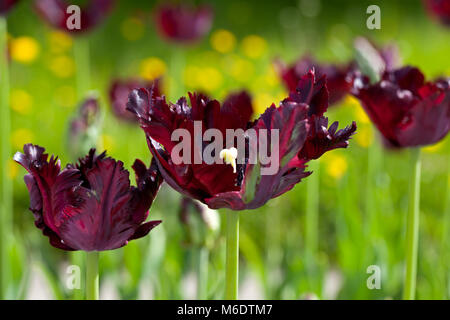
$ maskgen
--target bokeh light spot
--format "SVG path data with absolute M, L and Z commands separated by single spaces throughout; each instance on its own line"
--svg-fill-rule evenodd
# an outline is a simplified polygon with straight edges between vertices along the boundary
M 10 44 L 10 50 L 11 58 L 16 61 L 22 63 L 28 64 L 34 61 L 38 56 L 40 51 L 40 47 L 38 42 L 34 38 L 27 36 L 22 36 L 17 38 L 12 38 Z
M 19 167 L 20 167 L 16 162 L 11 159 L 8 159 L 6 166 L 6 174 L 8 178 L 12 180 L 16 178 L 19 172 Z
M 73 43 L 73 41 L 71 37 L 64 32 L 60 31 L 53 31 L 49 33 L 48 38 L 50 46 L 50 50 L 52 53 L 59 54 L 66 53 L 72 47 Z
M 267 48 L 267 43 L 265 39 L 259 36 L 255 35 L 249 35 L 242 40 L 241 47 L 244 54 L 249 57 L 255 59 L 260 57 L 266 52 Z
M 18 113 L 25 115 L 29 115 L 30 114 L 32 110 L 33 100 L 30 94 L 24 90 L 20 89 L 13 89 L 10 94 L 10 103 L 11 109 Z
M 11 135 L 11 141 L 13 148 L 20 150 L 21 150 L 24 144 L 31 143 L 33 142 L 34 136 L 33 132 L 31 130 L 24 128 L 21 128 L 14 130 Z
M 336 152 L 330 152 L 332 153 L 328 153 L 323 156 L 323 161 L 326 167 L 326 171 L 329 176 L 337 180 L 338 180 L 343 177 L 343 176 L 347 171 L 348 167 L 348 163 L 345 157 L 340 154 Z
M 212 47 L 217 51 L 223 53 L 227 53 L 231 52 L 234 48 L 235 47 L 236 39 L 234 35 L 230 32 L 226 30 L 221 29 L 216 31 L 211 35 L 210 42 Z
M 166 72 L 167 68 L 165 62 L 160 59 L 156 57 L 150 57 L 143 60 L 142 61 L 140 65 L 140 74 L 142 78 L 149 80 L 153 80 L 162 76 Z
M 64 55 L 60 56 L 58 56 L 51 59 L 49 63 L 49 68 L 54 75 L 60 78 L 67 78 L 71 77 L 74 73 L 75 69 L 75 65 L 74 61 L 71 57 Z

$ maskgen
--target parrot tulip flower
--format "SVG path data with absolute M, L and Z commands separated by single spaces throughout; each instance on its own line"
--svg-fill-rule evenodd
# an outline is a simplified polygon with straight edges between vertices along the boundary
M 364 76 L 355 77 L 353 93 L 360 101 L 367 114 L 384 137 L 387 146 L 400 148 L 407 147 L 415 147 L 433 144 L 444 138 L 450 130 L 450 78 L 438 80 L 434 82 L 426 82 L 423 74 L 416 68 L 409 66 L 392 71 L 388 71 L 383 74 L 381 81 L 371 85 L 369 79 Z
M 39 15 L 50 25 L 55 28 L 72 33 L 77 33 L 89 31 L 98 25 L 108 14 L 111 10 L 115 0 L 94 0 L 88 1 L 86 5 L 81 8 L 79 20 L 79 28 L 69 28 L 68 25 L 71 22 L 75 22 L 75 20 L 72 21 L 71 16 L 75 13 L 71 11 L 68 12 L 67 8 L 73 4 L 68 1 L 62 0 L 35 0 L 35 8 Z
M 93 148 L 84 159 L 82 159 L 75 165 L 68 164 L 62 171 L 59 159 L 52 156 L 48 159 L 45 149 L 36 145 L 26 144 L 22 153 L 15 153 L 14 160 L 23 166 L 28 172 L 24 179 L 30 193 L 30 208 L 35 218 L 35 224 L 49 239 L 52 246 L 65 250 L 99 251 L 116 249 L 126 245 L 131 240 L 140 238 L 148 234 L 151 229 L 158 225 L 161 221 L 152 221 L 146 222 L 148 211 L 156 195 L 162 180 L 154 163 L 148 169 L 140 160 L 136 160 L 133 166 L 136 175 L 137 187 L 130 186 L 129 173 L 124 168 L 122 163 L 106 156 L 105 152 L 97 156 Z
M 19 0 L 0 0 L 0 15 L 5 15 L 18 1 Z
M 244 93 L 224 102 L 223 106 L 216 100 L 210 100 L 203 95 L 189 94 L 191 108 L 184 97 L 174 104 L 167 103 L 164 97 L 157 97 L 144 88 L 131 91 L 127 108 L 138 117 L 140 124 L 146 135 L 149 147 L 166 182 L 175 189 L 185 195 L 204 202 L 212 209 L 227 208 L 234 210 L 254 209 L 263 205 L 269 200 L 286 192 L 311 173 L 305 171 L 305 165 L 309 160 L 318 158 L 324 153 L 335 148 L 347 147 L 349 138 L 356 131 L 356 124 L 339 131 L 336 123 L 327 128 L 327 119 L 322 116 L 328 106 L 328 93 L 324 76 L 316 80 L 314 72 L 310 71 L 301 80 L 296 92 L 282 102 L 278 108 L 273 104 L 256 121 L 250 122 L 251 108 L 249 97 Z M 280 164 L 274 174 L 262 174 L 262 169 L 268 166 L 260 162 L 251 163 L 246 152 L 244 162 L 234 167 L 232 159 L 236 145 L 222 153 L 225 163 L 175 164 L 171 156 L 176 143 L 171 138 L 173 131 L 178 128 L 184 128 L 193 136 L 200 135 L 195 133 L 195 120 L 202 123 L 202 135 L 206 129 L 215 128 L 224 133 L 230 129 L 254 130 L 260 141 L 260 136 L 275 130 L 278 134 L 278 140 L 269 136 L 267 146 L 258 143 L 258 151 L 263 147 L 265 152 L 277 147 L 279 151 L 279 157 L 272 160 Z M 247 142 L 246 151 L 255 147 Z M 192 143 L 192 151 L 197 147 Z M 206 148 L 205 143 L 201 148 Z
M 213 10 L 208 6 L 190 7 L 192 6 L 186 5 L 164 4 L 156 9 L 155 18 L 156 25 L 161 35 L 167 40 L 178 43 L 191 43 L 199 40 L 208 33 L 211 27 L 213 18 Z
M 423 0 L 426 9 L 430 15 L 438 20 L 443 24 L 448 27 L 450 27 L 450 1 L 446 0 Z

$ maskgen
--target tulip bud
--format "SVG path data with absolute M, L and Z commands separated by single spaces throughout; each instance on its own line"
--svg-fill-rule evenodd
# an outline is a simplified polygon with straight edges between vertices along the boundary
M 92 148 L 96 147 L 101 128 L 101 124 L 100 109 L 97 97 L 92 94 L 82 102 L 78 110 L 78 115 L 70 121 L 68 141 L 69 150 L 73 159 L 76 159 L 87 153 Z
M 181 201 L 180 210 L 179 212 L 181 221 L 185 232 L 185 243 L 188 245 L 212 248 L 214 246 L 217 236 L 220 231 L 220 220 L 219 213 L 215 210 L 209 208 L 204 204 L 189 198 L 184 197 Z

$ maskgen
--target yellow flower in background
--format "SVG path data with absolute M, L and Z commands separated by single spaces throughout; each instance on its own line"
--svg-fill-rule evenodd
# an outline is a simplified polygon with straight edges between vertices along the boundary
M 76 103 L 76 91 L 74 87 L 66 85 L 58 87 L 57 87 L 54 92 L 54 98 L 57 106 L 67 107 L 73 107 Z
M 437 143 L 429 146 L 424 147 L 423 150 L 427 153 L 435 153 L 440 151 L 444 148 L 445 144 L 445 139 Z
M 362 107 L 358 99 L 350 95 L 347 95 L 343 101 L 343 105 L 352 109 L 355 115 L 356 119 L 358 123 L 366 124 L 370 124 L 370 119 Z
M 337 152 L 331 152 L 325 154 L 322 159 L 326 167 L 326 171 L 329 176 L 337 180 L 338 180 L 343 177 L 343 176 L 347 171 L 348 167 L 348 163 L 345 157 L 340 154 Z
M 194 87 L 194 88 L 198 86 L 198 76 L 200 72 L 201 72 L 199 67 L 191 65 L 190 65 L 186 67 L 183 72 L 184 84 L 190 87 Z
M 10 103 L 11 109 L 18 113 L 25 115 L 27 115 L 31 113 L 33 104 L 33 100 L 31 95 L 27 92 L 21 89 L 13 89 L 10 94 Z
M 368 125 L 358 126 L 358 131 L 356 135 L 354 135 L 354 138 L 357 143 L 362 147 L 366 148 L 370 146 L 373 142 L 374 137 L 374 133 L 372 127 Z
M 283 89 L 283 90 L 280 91 L 275 97 L 274 103 L 277 105 L 278 105 L 278 103 L 282 101 L 287 97 L 288 97 L 289 93 Z
M 13 148 L 20 150 L 22 149 L 24 144 L 33 142 L 34 136 L 34 135 L 32 131 L 28 129 L 24 128 L 21 128 L 14 130 L 11 135 L 11 141 Z
M 191 88 L 204 90 L 210 92 L 218 89 L 222 85 L 223 81 L 223 77 L 221 73 L 218 69 L 212 67 L 202 68 L 192 65 L 186 67 L 183 73 L 183 78 L 185 85 Z
M 48 36 L 48 38 L 50 46 L 50 51 L 53 53 L 57 54 L 61 54 L 67 52 L 72 47 L 73 43 L 73 41 L 71 37 L 66 33 L 62 31 L 51 31 Z
M 272 87 L 276 86 L 280 83 L 279 76 L 276 70 L 274 65 L 270 64 L 272 65 L 268 66 L 267 70 L 264 76 L 267 85 Z
M 11 159 L 8 159 L 6 167 L 6 174 L 8 178 L 12 180 L 16 178 L 19 172 L 19 167 L 15 161 Z
M 212 67 L 209 67 L 205 68 L 200 71 L 198 79 L 200 88 L 201 88 L 207 91 L 213 91 L 217 89 L 222 85 L 223 79 L 222 75 L 218 69 Z
M 12 38 L 10 44 L 10 50 L 11 58 L 16 61 L 22 63 L 28 64 L 34 61 L 38 56 L 40 51 L 40 47 L 38 42 L 34 38 L 27 36 L 20 36 L 22 37 Z
M 110 154 L 114 149 L 114 140 L 112 136 L 105 134 L 104 134 L 100 136 L 99 146 L 97 147 L 101 150 L 104 150 L 108 152 Z
M 143 60 L 142 61 L 140 65 L 140 74 L 142 78 L 149 80 L 153 80 L 164 75 L 167 69 L 166 64 L 160 59 L 156 57 L 150 57 Z
M 261 114 L 269 107 L 270 107 L 273 102 L 276 106 L 277 104 L 274 100 L 272 96 L 267 93 L 263 92 L 261 93 L 257 93 L 253 99 L 253 103 L 255 110 L 255 115 L 257 115 Z
M 364 124 L 368 124 L 370 123 L 370 119 L 367 115 L 365 111 L 364 111 L 362 107 L 357 107 L 359 108 L 355 108 L 354 111 L 356 119 L 357 122 L 360 123 Z
M 74 61 L 71 57 L 64 55 L 60 56 L 58 56 L 50 59 L 49 64 L 49 68 L 55 76 L 59 77 L 60 78 L 68 78 L 72 76 L 74 74 L 75 70 L 75 65 Z
M 130 41 L 135 41 L 140 39 L 143 37 L 145 29 L 143 21 L 140 19 L 133 17 L 134 18 L 129 18 L 123 21 L 120 28 L 121 33 L 124 38 Z
M 236 39 L 234 35 L 230 32 L 226 30 L 221 29 L 212 33 L 210 40 L 211 46 L 217 51 L 221 53 L 227 53 L 232 52 L 234 48 L 236 43 Z
M 267 44 L 266 40 L 259 36 L 255 35 L 249 35 L 242 40 L 241 47 L 244 54 L 249 57 L 255 59 L 260 57 L 266 52 L 267 48 Z
M 241 82 L 245 82 L 249 81 L 252 77 L 254 73 L 254 66 L 251 62 L 241 58 L 237 57 L 233 59 L 232 58 L 230 67 L 226 69 L 231 76 L 235 79 Z
M 346 95 L 344 100 L 343 103 L 345 105 L 350 107 L 355 108 L 355 109 L 360 107 L 360 103 L 358 99 L 351 95 Z

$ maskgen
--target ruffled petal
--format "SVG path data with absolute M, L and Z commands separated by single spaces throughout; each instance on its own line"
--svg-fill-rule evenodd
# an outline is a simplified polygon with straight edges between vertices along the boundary
M 61 209 L 66 199 L 74 200 L 71 192 L 81 184 L 80 176 L 76 170 L 64 170 L 60 175 L 60 161 L 52 156 L 48 162 L 48 155 L 44 153 L 45 149 L 36 145 L 28 144 L 24 146 L 24 154 L 17 152 L 13 159 L 20 164 L 29 172 L 24 179 L 30 194 L 30 208 L 35 218 L 35 225 L 42 230 L 44 235 L 48 236 L 52 245 L 65 250 L 73 250 L 70 246 L 61 241 L 60 234 L 58 227 L 61 219 Z
M 337 130 L 338 126 L 338 122 L 334 122 L 328 129 L 328 118 L 313 116 L 310 120 L 311 127 L 310 128 L 310 132 L 304 146 L 299 154 L 299 158 L 307 161 L 313 159 L 317 159 L 322 156 L 326 152 L 338 148 L 346 148 L 349 144 L 349 140 L 356 131 L 356 122 L 355 122 L 343 129 Z
M 301 161 L 293 162 L 306 140 L 308 132 L 307 113 L 309 108 L 303 104 L 284 103 L 278 109 L 273 105 L 259 118 L 254 127 L 258 136 L 266 133 L 262 130 L 268 130 L 269 137 L 267 147 L 268 150 L 273 150 L 277 143 L 279 150 L 279 154 L 276 163 L 262 164 L 259 157 L 255 163 L 249 162 L 245 168 L 244 179 L 240 190 L 231 192 L 219 193 L 210 198 L 204 200 L 210 208 L 216 209 L 224 207 L 234 210 L 254 209 L 263 205 L 269 200 L 291 189 L 298 182 L 309 174 L 304 172 L 305 166 Z M 262 174 L 261 169 L 268 169 L 271 165 L 275 165 L 275 174 Z M 279 141 L 272 141 L 270 129 L 278 130 L 279 134 Z M 249 154 L 257 151 L 251 149 L 256 146 L 250 145 Z
M 142 88 L 146 88 L 148 91 L 152 91 L 154 96 L 161 96 L 162 93 L 161 88 L 161 81 L 159 77 L 153 81 L 145 81 L 137 79 L 114 80 L 111 85 L 109 91 L 109 96 L 112 109 L 113 113 L 118 119 L 130 122 L 136 122 L 137 120 L 134 114 L 125 109 L 127 104 L 129 93 L 134 89 Z

